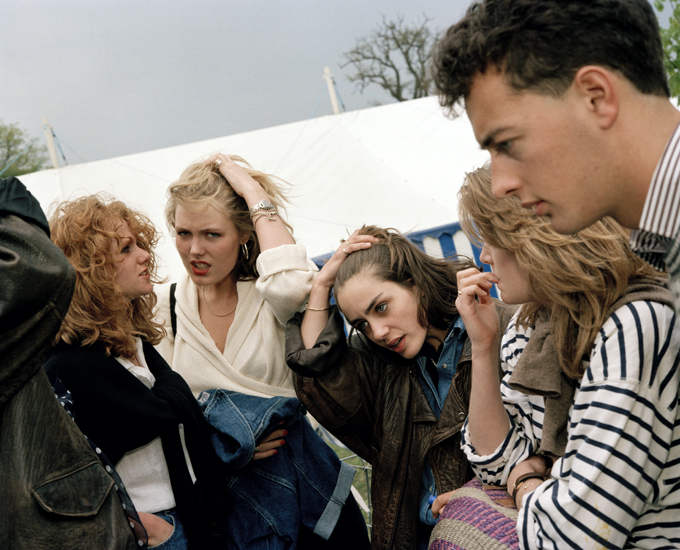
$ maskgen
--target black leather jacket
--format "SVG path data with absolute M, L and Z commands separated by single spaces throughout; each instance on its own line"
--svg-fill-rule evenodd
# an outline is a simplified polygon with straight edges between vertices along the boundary
M 471 380 L 471 356 L 470 341 L 466 340 L 448 396 L 439 419 L 435 417 L 417 378 L 418 365 L 415 359 L 405 360 L 395 354 L 386 352 L 355 334 L 349 343 L 345 340 L 342 319 L 334 305 L 328 323 L 312 349 L 304 349 L 300 328 L 303 315 L 299 314 L 289 321 L 287 328 L 286 355 L 289 367 L 294 371 L 294 382 L 298 397 L 316 419 L 349 448 L 372 464 L 371 498 L 373 509 L 372 548 L 383 550 L 410 550 L 416 548 L 422 475 L 425 459 L 429 458 L 438 494 L 456 489 L 472 478 L 473 474 L 460 445 L 460 431 L 468 411 Z M 502 331 L 515 309 L 498 304 Z
M 0 549 L 131 549 L 137 546 L 111 479 L 75 424 L 58 403 L 41 366 L 70 303 L 75 283 L 75 273 L 60 250 L 51 242 L 47 234 L 47 222 L 37 202 L 17 179 L 0 180 Z

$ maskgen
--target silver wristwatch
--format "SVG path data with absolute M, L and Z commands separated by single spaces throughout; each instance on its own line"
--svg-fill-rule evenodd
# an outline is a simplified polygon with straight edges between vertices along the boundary
M 272 220 L 272 217 L 278 214 L 277 210 L 271 202 L 267 200 L 262 200 L 251 208 L 249 209 L 250 216 L 253 221 L 262 216 L 266 216 L 270 220 Z

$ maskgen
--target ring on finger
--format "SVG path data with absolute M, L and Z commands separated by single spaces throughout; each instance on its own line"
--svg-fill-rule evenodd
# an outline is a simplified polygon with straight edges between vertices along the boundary
M 343 248 L 343 252 L 347 255 L 349 254 L 346 250 L 346 248 Z
M 221 166 L 222 161 L 219 159 L 217 159 L 214 163 L 215 167 L 219 169 L 220 164 Z
M 254 451 L 257 452 L 259 452 L 259 446 L 255 446 L 255 447 Z
M 462 291 L 460 290 L 458 290 L 458 294 L 459 296 L 462 295 Z

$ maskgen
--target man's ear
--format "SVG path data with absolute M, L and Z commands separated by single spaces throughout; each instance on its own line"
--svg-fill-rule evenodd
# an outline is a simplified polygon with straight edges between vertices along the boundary
M 617 85 L 618 83 L 611 71 L 603 67 L 595 65 L 589 65 L 580 68 L 574 77 L 573 86 L 579 98 L 586 102 L 586 108 L 597 118 L 597 123 L 601 129 L 608 129 L 612 127 L 618 117 L 620 104 L 620 97 Z

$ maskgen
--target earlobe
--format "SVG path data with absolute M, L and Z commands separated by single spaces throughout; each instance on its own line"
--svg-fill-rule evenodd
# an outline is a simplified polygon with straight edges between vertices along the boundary
M 582 67 L 578 70 L 574 78 L 574 86 L 577 93 L 587 104 L 587 108 L 596 118 L 598 126 L 602 129 L 608 129 L 612 127 L 618 117 L 620 102 L 616 79 L 610 70 L 600 66 L 591 65 Z

